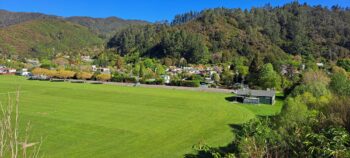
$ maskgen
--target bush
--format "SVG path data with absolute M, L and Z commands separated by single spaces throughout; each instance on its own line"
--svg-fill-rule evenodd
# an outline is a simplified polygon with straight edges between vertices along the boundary
M 157 85 L 163 85 L 164 84 L 164 80 L 160 78 L 161 79 L 149 80 L 140 80 L 140 83 L 144 84 Z
M 57 71 L 53 70 L 43 69 L 45 68 L 36 68 L 32 70 L 32 72 L 33 74 L 38 76 L 43 75 L 44 75 L 51 78 L 51 77 L 55 77 L 57 75 Z
M 79 79 L 88 80 L 92 78 L 93 74 L 85 72 L 80 72 L 76 74 L 76 78 Z
M 96 79 L 100 81 L 107 81 L 111 80 L 111 75 L 109 74 L 100 74 L 96 76 Z
M 185 81 L 181 80 L 172 80 L 170 83 L 171 86 L 177 86 L 192 87 L 200 87 L 200 82 L 196 80 L 183 80 Z
M 138 80 L 134 77 L 130 77 L 123 74 L 117 74 L 113 75 L 113 76 L 111 80 L 114 82 L 119 82 L 132 83 L 136 83 L 137 81 Z
M 59 70 L 56 75 L 56 77 L 63 79 L 72 78 L 74 77 L 76 73 L 74 71 L 64 70 Z

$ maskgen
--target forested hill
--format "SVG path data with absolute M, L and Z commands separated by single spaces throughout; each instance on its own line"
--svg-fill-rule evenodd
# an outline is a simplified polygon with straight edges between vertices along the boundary
M 254 58 L 266 62 L 275 62 L 285 58 L 287 54 L 307 56 L 308 58 L 337 60 L 336 59 L 350 56 L 350 10 L 337 7 L 327 8 L 320 6 L 311 6 L 294 2 L 280 7 L 275 7 L 267 6 L 260 8 L 252 8 L 251 10 L 231 9 L 220 8 L 205 10 L 199 13 L 192 12 L 185 14 L 176 16 L 175 20 L 171 23 L 159 24 L 134 27 L 126 29 L 116 34 L 108 43 L 108 47 L 115 49 L 122 55 L 135 56 L 147 56 L 170 59 L 173 62 L 178 62 L 181 58 L 185 58 L 187 62 L 194 63 L 218 63 L 232 61 L 235 56 L 246 56 L 251 62 Z
M 117 31 L 128 27 L 132 25 L 140 25 L 149 24 L 149 22 L 138 20 L 127 20 L 116 17 L 101 18 L 83 17 L 78 16 L 68 17 L 61 17 L 52 15 L 48 15 L 39 13 L 21 12 L 12 12 L 4 10 L 0 10 L 0 28 L 18 24 L 29 21 L 33 20 L 56 19 L 66 20 L 71 22 L 74 23 L 79 24 L 88 28 L 92 31 L 97 34 L 101 37 L 105 39 L 107 39 L 114 35 Z
M 65 18 L 57 16 L 38 13 L 10 12 L 3 10 L 0 10 L 0 57 L 11 58 L 30 58 L 34 57 L 39 58 L 48 58 L 53 57 L 58 54 L 73 55 L 86 54 L 95 55 L 99 53 L 104 49 L 105 41 L 107 40 L 119 30 L 129 27 L 132 25 L 143 25 L 148 23 L 144 21 L 132 20 L 124 20 L 116 17 L 104 18 L 76 17 L 71 17 Z
M 58 19 L 42 19 L 40 20 L 33 20 L 18 24 L 3 28 L 0 29 L 0 55 L 5 56 L 5 58 L 16 58 L 33 57 L 44 58 L 51 57 L 59 53 L 65 54 L 78 53 L 89 53 L 84 49 L 93 49 L 100 46 L 103 46 L 103 40 L 99 38 L 85 27 L 66 21 Z
M 32 20 L 43 19 L 50 19 L 57 18 L 59 17 L 48 15 L 47 15 L 39 13 L 33 13 L 15 12 L 11 12 L 4 10 L 0 10 L 0 28 L 3 27 L 5 27 L 21 23 Z
M 120 18 L 114 17 L 103 18 L 99 18 L 83 17 L 76 16 L 74 17 L 70 17 L 66 18 L 66 20 L 79 24 L 83 26 L 87 27 L 102 38 L 107 39 L 111 38 L 116 32 L 122 29 L 124 29 L 133 25 L 144 25 L 149 24 L 149 22 L 138 20 L 125 20 Z

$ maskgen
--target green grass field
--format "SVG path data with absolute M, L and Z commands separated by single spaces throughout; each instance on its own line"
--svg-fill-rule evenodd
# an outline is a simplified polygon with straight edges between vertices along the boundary
M 45 81 L 29 81 L 22 77 L 10 76 L 0 76 L 0 101 L 6 102 L 7 92 L 14 92 L 20 87 L 20 119 L 22 127 L 30 120 L 32 128 L 31 135 L 33 140 L 40 140 L 41 136 L 43 140 L 41 153 L 46 157 L 60 158 L 65 157 L 148 157 L 183 157 L 184 154 L 193 152 L 192 146 L 201 141 L 213 146 L 224 146 L 234 139 L 230 124 L 240 124 L 258 115 L 269 115 L 278 113 L 283 105 L 279 103 L 273 106 L 269 105 L 254 106 L 250 105 L 234 104 L 224 100 L 231 94 L 200 92 L 155 88 L 128 87 L 109 85 L 101 85 L 70 83 L 56 83 Z

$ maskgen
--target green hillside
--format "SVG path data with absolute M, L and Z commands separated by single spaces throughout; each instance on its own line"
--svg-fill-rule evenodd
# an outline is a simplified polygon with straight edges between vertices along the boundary
M 219 8 L 205 10 L 197 13 L 192 12 L 176 16 L 172 23 L 133 27 L 116 34 L 109 42 L 108 46 L 117 50 L 123 55 L 130 55 L 134 54 L 147 57 L 170 58 L 175 62 L 179 61 L 181 58 L 185 58 L 189 63 L 213 63 L 232 62 L 236 56 L 243 56 L 249 58 L 249 63 L 254 60 L 259 58 L 262 62 L 268 62 L 275 63 L 286 58 L 287 54 L 300 55 L 309 58 L 322 58 L 328 60 L 333 60 L 350 57 L 350 11 L 336 6 L 331 8 L 327 8 L 320 6 L 310 6 L 306 4 L 300 4 L 297 2 L 293 2 L 280 7 L 273 7 L 268 5 L 260 8 L 253 8 L 250 10 Z
M 19 57 L 45 57 L 54 55 L 58 53 L 68 53 L 73 51 L 77 51 L 83 48 L 98 46 L 103 44 L 103 40 L 99 38 L 94 34 L 89 31 L 88 28 L 69 22 L 61 20 L 53 19 L 46 19 L 44 20 L 35 20 L 22 23 L 3 28 L 0 29 L 0 50 L 2 54 L 7 55 L 19 55 Z

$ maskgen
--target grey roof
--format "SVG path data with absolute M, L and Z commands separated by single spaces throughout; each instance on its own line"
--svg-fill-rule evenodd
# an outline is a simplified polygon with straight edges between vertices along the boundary
M 245 95 L 258 96 L 256 97 L 261 96 L 267 96 L 271 97 L 275 96 L 275 91 L 271 90 L 258 90 L 244 89 L 240 89 L 234 92 L 234 93 L 238 95 Z

